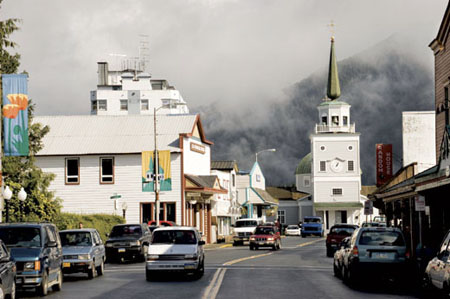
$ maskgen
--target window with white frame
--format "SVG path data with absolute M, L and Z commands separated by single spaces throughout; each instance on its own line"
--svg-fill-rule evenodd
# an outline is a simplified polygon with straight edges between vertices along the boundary
M 304 183 L 304 187 L 309 187 L 310 185 L 310 178 L 309 176 L 305 176 L 303 181 Z
M 123 111 L 128 111 L 128 100 L 120 100 L 120 110 Z
M 114 182 L 114 158 L 112 157 L 101 157 L 100 160 L 100 183 L 103 184 L 113 184 Z
M 76 158 L 66 158 L 65 161 L 65 184 L 79 184 L 80 182 L 80 160 L 77 156 Z
M 342 188 L 333 188 L 332 191 L 332 195 L 342 195 L 343 193 L 343 192 Z
M 149 109 L 149 100 L 147 99 L 142 99 L 141 102 L 141 110 L 144 111 L 148 111 Z
M 285 214 L 285 210 L 279 210 L 277 211 L 278 217 L 278 219 L 281 224 L 285 224 L 286 223 Z
M 259 182 L 261 181 L 261 176 L 258 174 L 256 174 L 256 181 Z
M 98 100 L 97 103 L 97 110 L 100 111 L 107 111 L 107 100 Z
M 354 171 L 354 161 L 352 160 L 350 160 L 346 163 L 348 163 L 348 171 Z
M 322 172 L 326 171 L 326 161 L 320 161 L 320 171 Z

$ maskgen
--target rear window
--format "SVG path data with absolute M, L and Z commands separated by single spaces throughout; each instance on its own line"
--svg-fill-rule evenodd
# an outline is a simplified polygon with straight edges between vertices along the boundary
M 355 229 L 356 228 L 350 227 L 334 227 L 330 230 L 330 234 L 334 234 L 346 236 L 351 236 L 353 233 Z
M 92 244 L 91 234 L 88 232 L 61 232 L 60 235 L 62 246 L 91 246 Z
M 194 231 L 186 230 L 163 230 L 159 231 L 153 231 L 152 244 L 196 244 L 197 240 Z
M 127 225 L 123 226 L 117 226 L 113 227 L 110 237 L 117 237 L 131 235 L 142 235 L 142 231 L 141 226 L 137 225 Z
M 274 229 L 271 227 L 257 227 L 255 231 L 255 234 L 259 234 L 263 235 L 274 234 Z
M 321 219 L 319 218 L 307 218 L 303 220 L 305 221 L 303 222 L 308 223 L 321 223 Z
M 405 246 L 405 242 L 403 236 L 399 232 L 391 231 L 362 231 L 359 241 L 360 246 L 361 245 L 384 246 Z
M 41 234 L 39 228 L 27 227 L 4 227 L 0 229 L 0 238 L 7 246 L 12 247 L 41 247 Z
M 257 226 L 257 221 L 249 220 L 247 221 L 237 221 L 236 223 L 236 227 L 252 227 Z
M 289 229 L 298 229 L 299 227 L 295 225 L 290 225 L 286 228 Z

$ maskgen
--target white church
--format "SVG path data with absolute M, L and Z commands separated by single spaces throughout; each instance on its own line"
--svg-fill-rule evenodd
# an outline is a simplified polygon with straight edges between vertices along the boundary
M 363 211 L 364 202 L 367 198 L 361 195 L 360 143 L 360 133 L 355 131 L 355 124 L 351 122 L 349 103 L 338 100 L 341 94 L 334 45 L 334 37 L 332 37 L 328 78 L 327 96 L 318 107 L 319 121 L 310 137 L 312 151 L 301 160 L 296 172 L 297 190 L 312 194 L 313 214 L 321 216 L 324 222 L 324 228 L 327 232 L 335 223 L 361 224 L 365 219 Z

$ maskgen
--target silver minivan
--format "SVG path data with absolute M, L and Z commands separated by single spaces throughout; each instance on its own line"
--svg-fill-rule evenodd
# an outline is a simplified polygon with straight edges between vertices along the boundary
M 199 279 L 204 273 L 204 252 L 203 245 L 205 244 L 196 228 L 190 227 L 181 227 L 164 227 L 158 228 L 153 231 L 152 240 L 148 249 L 148 253 L 146 259 L 146 279 L 149 281 L 158 273 L 170 271 L 191 273 Z

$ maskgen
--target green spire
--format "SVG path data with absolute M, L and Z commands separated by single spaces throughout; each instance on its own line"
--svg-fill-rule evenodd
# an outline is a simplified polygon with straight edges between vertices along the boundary
M 330 59 L 329 66 L 328 83 L 327 88 L 327 97 L 332 100 L 339 98 L 341 94 L 339 81 L 338 74 L 337 63 L 335 55 L 334 46 L 334 36 L 333 38 L 332 36 L 331 41 Z

